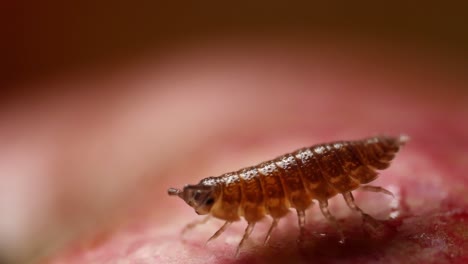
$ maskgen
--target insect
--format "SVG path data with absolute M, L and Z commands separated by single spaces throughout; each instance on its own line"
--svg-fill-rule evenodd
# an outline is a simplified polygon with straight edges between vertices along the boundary
M 352 191 L 358 188 L 369 191 L 380 192 L 391 195 L 393 194 L 382 187 L 363 185 L 375 180 L 378 175 L 377 170 L 382 170 L 389 167 L 391 161 L 402 145 L 409 139 L 403 135 L 398 137 L 378 136 L 352 141 L 339 141 L 315 145 L 307 148 L 303 148 L 251 167 L 244 168 L 234 172 L 226 173 L 218 177 L 209 177 L 201 180 L 197 185 L 186 185 L 183 189 L 169 188 L 167 194 L 180 197 L 200 215 L 208 215 L 204 220 L 195 222 L 187 225 L 183 232 L 207 221 L 209 216 L 215 217 L 226 221 L 221 228 L 209 238 L 208 242 L 216 238 L 224 232 L 232 222 L 238 221 L 243 217 L 248 223 L 243 236 L 236 250 L 236 257 L 252 232 L 256 223 L 267 215 L 271 216 L 272 222 L 263 243 L 267 244 L 280 219 L 286 215 L 292 208 L 296 210 L 300 232 L 299 242 L 305 233 L 305 210 L 312 205 L 313 199 L 317 201 L 324 217 L 333 224 L 344 242 L 344 237 L 336 218 L 328 211 L 328 199 L 338 194 L 342 195 L 350 208 L 368 217 L 354 202 Z

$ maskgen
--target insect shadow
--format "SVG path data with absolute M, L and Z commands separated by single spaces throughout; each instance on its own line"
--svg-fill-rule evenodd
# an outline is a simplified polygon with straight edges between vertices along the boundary
M 378 237 L 374 237 L 363 229 L 363 224 L 357 218 L 352 220 L 343 220 L 344 231 L 346 236 L 346 243 L 339 243 L 340 236 L 330 227 L 323 223 L 319 225 L 315 223 L 311 223 L 307 225 L 308 230 L 315 229 L 327 235 L 309 234 L 305 242 L 300 245 L 297 243 L 297 231 L 292 228 L 286 230 L 279 235 L 272 239 L 269 245 L 265 246 L 257 244 L 246 250 L 236 258 L 227 257 L 221 257 L 221 263 L 312 263 L 358 262 L 371 258 L 378 260 L 386 250 L 394 245 L 396 238 L 396 227 L 402 222 L 398 219 L 394 219 L 387 221 L 380 221 L 386 230 L 382 236 Z

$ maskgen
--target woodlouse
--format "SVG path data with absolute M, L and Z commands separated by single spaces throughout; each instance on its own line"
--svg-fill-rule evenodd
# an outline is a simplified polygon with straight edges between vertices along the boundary
M 279 219 L 285 216 L 291 208 L 296 209 L 300 231 L 300 241 L 305 233 L 305 210 L 312 204 L 313 200 L 317 200 L 322 213 L 335 227 L 344 242 L 344 237 L 335 218 L 328 210 L 328 199 L 338 194 L 342 194 L 348 206 L 364 216 L 369 217 L 355 203 L 351 192 L 359 187 L 365 190 L 393 194 L 381 187 L 371 186 L 360 186 L 376 179 L 378 173 L 376 171 L 388 168 L 397 151 L 408 140 L 407 136 L 392 137 L 382 136 L 377 136 L 353 141 L 339 141 L 315 145 L 308 148 L 303 148 L 251 167 L 244 168 L 235 172 L 230 172 L 217 177 L 210 177 L 203 179 L 196 185 L 186 185 L 183 189 L 169 188 L 167 194 L 179 196 L 200 215 L 209 215 L 204 220 L 191 223 L 187 225 L 183 232 L 205 222 L 211 216 L 224 220 L 224 224 L 207 242 L 211 241 L 223 233 L 232 222 L 237 221 L 244 217 L 248 224 L 243 236 L 237 248 L 236 257 L 244 243 L 250 235 L 256 223 L 268 214 L 273 220 L 264 241 L 264 245 L 269 241 L 272 232 L 277 226 Z

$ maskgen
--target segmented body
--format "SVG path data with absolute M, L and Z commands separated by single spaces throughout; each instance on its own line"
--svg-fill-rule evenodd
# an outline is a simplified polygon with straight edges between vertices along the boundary
M 280 218 L 284 217 L 292 207 L 297 211 L 301 242 L 304 234 L 305 224 L 305 210 L 312 204 L 313 200 L 318 201 L 322 215 L 335 226 L 344 242 L 344 236 L 335 218 L 328 210 L 328 199 L 338 194 L 342 195 L 350 208 L 362 214 L 363 218 L 372 218 L 360 209 L 355 203 L 351 192 L 359 187 L 363 190 L 393 194 L 381 187 L 362 185 L 373 181 L 378 175 L 377 170 L 386 169 L 402 145 L 409 139 L 405 136 L 395 137 L 378 136 L 354 141 L 339 141 L 317 145 L 307 148 L 303 148 L 251 167 L 244 168 L 235 172 L 226 173 L 218 177 L 209 177 L 202 180 L 197 185 L 186 185 L 183 190 L 172 188 L 168 190 L 169 195 L 177 195 L 193 207 L 198 214 L 207 214 L 227 221 L 208 241 L 218 237 L 231 223 L 244 217 L 248 224 L 243 237 L 238 246 L 236 255 L 253 230 L 256 222 L 268 215 L 272 217 L 273 221 L 265 239 L 267 243 Z M 188 225 L 184 230 L 192 228 L 198 224 L 206 222 L 206 219 Z
M 255 166 L 224 174 L 218 177 L 210 177 L 202 180 L 199 184 L 208 185 L 217 185 L 221 187 L 221 195 L 211 211 L 213 216 L 230 221 L 236 221 L 242 216 L 249 222 L 259 221 L 266 213 L 277 219 L 288 213 L 290 207 L 300 210 L 306 210 L 311 204 L 313 199 L 324 201 L 339 193 L 345 193 L 356 189 L 362 184 L 369 183 L 377 177 L 377 171 L 387 168 L 401 144 L 400 138 L 380 137 L 374 137 L 357 141 L 340 141 L 316 145 L 283 155 L 273 160 L 264 162 Z

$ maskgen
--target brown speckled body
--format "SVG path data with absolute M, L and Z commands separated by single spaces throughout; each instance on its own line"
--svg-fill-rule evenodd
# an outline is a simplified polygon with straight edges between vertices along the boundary
M 305 210 L 311 205 L 312 199 L 321 200 L 327 200 L 337 194 L 355 190 L 362 184 L 369 183 L 377 177 L 377 171 L 387 168 L 400 146 L 399 138 L 381 137 L 374 137 L 357 141 L 339 141 L 300 149 L 294 152 L 283 155 L 273 160 L 264 162 L 255 166 L 224 174 L 218 177 L 212 177 L 202 180 L 199 184 L 214 185 L 219 186 L 220 196 L 211 210 L 211 214 L 218 218 L 230 221 L 237 221 L 242 216 L 249 222 L 261 220 L 267 213 L 274 218 L 280 218 L 288 212 L 290 207 L 300 210 Z
M 371 219 L 354 202 L 352 191 L 360 187 L 364 190 L 392 194 L 383 188 L 374 186 L 361 186 L 374 180 L 377 176 L 377 170 L 382 170 L 387 168 L 401 146 L 408 140 L 407 136 L 392 137 L 378 136 L 354 141 L 339 141 L 317 145 L 307 148 L 303 148 L 257 165 L 214 177 L 205 178 L 195 185 L 186 185 L 183 190 L 172 188 L 168 190 L 169 195 L 177 195 L 194 208 L 198 214 L 207 214 L 226 221 L 224 225 L 211 237 L 209 241 L 219 236 L 232 222 L 237 221 L 244 217 L 248 224 L 243 237 L 239 244 L 236 255 L 258 221 L 267 215 L 272 217 L 273 221 L 265 239 L 267 243 L 280 218 L 284 217 L 292 208 L 296 209 L 300 231 L 300 242 L 304 236 L 305 222 L 305 210 L 316 200 L 324 217 L 333 224 L 344 242 L 344 236 L 338 223 L 333 215 L 328 211 L 328 199 L 338 194 L 342 195 L 350 208 L 362 214 L 363 219 Z M 188 225 L 184 230 L 190 229 L 204 220 Z

